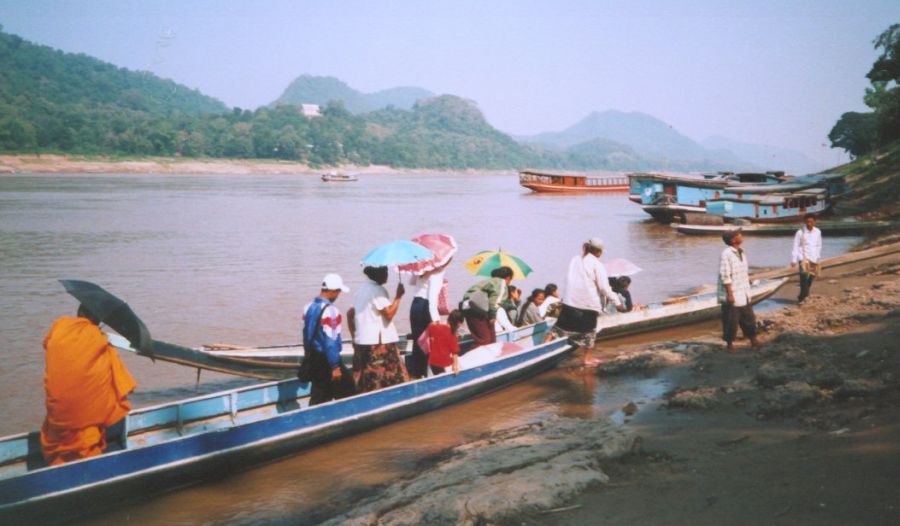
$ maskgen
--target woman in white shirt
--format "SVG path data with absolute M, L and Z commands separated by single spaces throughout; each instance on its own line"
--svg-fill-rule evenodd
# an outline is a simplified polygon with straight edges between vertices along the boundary
M 359 287 L 354 299 L 353 306 L 348 312 L 349 325 L 354 344 L 353 372 L 358 392 L 366 392 L 401 383 L 407 380 L 407 374 L 400 358 L 397 343 L 399 339 L 397 331 L 392 321 L 398 309 L 405 290 L 402 284 L 398 284 L 395 298 L 390 300 L 386 289 L 383 285 L 387 282 L 388 274 L 387 267 L 374 267 L 366 266 L 363 272 L 369 279 Z

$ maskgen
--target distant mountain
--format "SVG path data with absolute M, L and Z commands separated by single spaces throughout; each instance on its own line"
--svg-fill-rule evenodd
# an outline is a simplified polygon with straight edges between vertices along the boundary
M 520 139 L 530 143 L 554 145 L 561 148 L 569 148 L 598 139 L 602 139 L 629 146 L 633 151 L 622 153 L 641 160 L 638 164 L 650 166 L 655 168 L 700 170 L 713 169 L 751 169 L 751 165 L 729 151 L 708 149 L 677 131 L 673 127 L 654 117 L 640 112 L 624 112 L 610 110 L 603 112 L 594 112 L 572 126 L 560 132 L 545 133 Z
M 378 151 L 373 158 L 373 163 L 407 167 L 461 168 L 496 168 L 505 169 L 537 165 L 544 162 L 540 154 L 492 127 L 473 101 L 450 95 L 444 95 L 420 100 L 408 111 L 392 107 L 376 111 L 365 116 L 371 127 L 377 127 L 377 135 L 380 139 Z
M 292 82 L 273 104 L 315 104 L 324 105 L 331 101 L 341 101 L 351 113 L 365 113 L 390 106 L 410 110 L 418 100 L 434 96 L 434 94 L 425 89 L 414 87 L 398 87 L 367 94 L 356 90 L 337 78 L 306 75 L 301 75 Z
M 782 170 L 795 175 L 800 175 L 818 172 L 822 169 L 820 163 L 797 151 L 777 147 L 737 142 L 721 136 L 711 136 L 701 143 L 708 148 L 725 149 L 733 152 L 742 159 L 766 170 Z

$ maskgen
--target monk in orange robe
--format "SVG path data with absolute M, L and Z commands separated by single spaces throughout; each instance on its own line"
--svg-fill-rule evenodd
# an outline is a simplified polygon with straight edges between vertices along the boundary
M 101 454 L 107 447 L 106 430 L 127 416 L 131 406 L 126 397 L 137 385 L 100 328 L 94 316 L 82 306 L 75 318 L 64 316 L 54 322 L 45 338 L 46 366 L 44 379 L 46 396 L 46 416 L 41 431 L 41 441 L 44 459 L 52 465 Z

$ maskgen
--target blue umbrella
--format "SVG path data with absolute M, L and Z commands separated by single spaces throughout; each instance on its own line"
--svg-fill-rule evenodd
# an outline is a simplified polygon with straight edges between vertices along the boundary
M 406 240 L 398 240 L 378 246 L 367 254 L 363 260 L 363 264 L 367 266 L 391 266 L 407 264 L 430 259 L 435 255 L 432 252 L 418 243 Z

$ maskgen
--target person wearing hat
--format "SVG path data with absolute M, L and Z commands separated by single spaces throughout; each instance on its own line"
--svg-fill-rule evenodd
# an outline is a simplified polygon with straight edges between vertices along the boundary
M 569 336 L 570 340 L 584 351 L 583 362 L 585 366 L 597 364 L 589 358 L 595 341 L 597 317 L 604 312 L 602 296 L 615 306 L 618 311 L 623 311 L 624 307 L 618 295 L 611 289 L 606 269 L 599 259 L 604 249 L 604 242 L 595 236 L 583 244 L 581 255 L 574 256 L 569 264 L 563 296 L 561 302 L 562 306 L 558 320 L 553 329 L 553 334 L 560 336 Z
M 324 277 L 321 284 L 320 294 L 304 307 L 304 316 L 303 341 L 305 352 L 304 361 L 311 360 L 303 366 L 308 367 L 311 386 L 310 399 L 310 406 L 349 396 L 355 392 L 352 374 L 341 361 L 342 340 L 341 335 L 342 314 L 334 304 L 342 292 L 349 292 L 349 288 L 345 286 L 340 275 L 331 273 Z
M 742 248 L 743 236 L 740 228 L 723 234 L 723 240 L 727 246 L 722 252 L 720 257 L 717 290 L 717 296 L 721 306 L 721 315 L 723 327 L 723 338 L 726 343 L 726 347 L 729 352 L 734 352 L 733 342 L 737 333 L 737 327 L 740 326 L 744 336 L 749 339 L 754 350 L 758 349 L 760 345 L 756 335 L 756 321 L 752 306 L 752 300 L 748 269 L 748 259 Z

